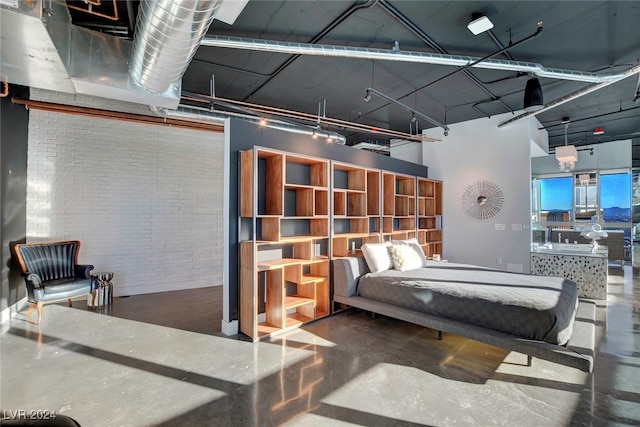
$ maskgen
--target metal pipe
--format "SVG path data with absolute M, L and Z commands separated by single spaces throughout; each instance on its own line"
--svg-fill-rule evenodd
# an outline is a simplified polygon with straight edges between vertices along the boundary
M 259 51 L 264 52 L 310 55 L 320 56 L 393 61 L 463 67 L 468 67 L 509 71 L 518 71 L 535 74 L 540 77 L 596 83 L 619 80 L 624 73 L 595 73 L 553 68 L 546 68 L 537 63 L 496 59 L 483 60 L 477 57 L 409 51 L 403 51 L 392 49 L 381 49 L 334 45 L 326 45 L 243 38 L 214 35 L 207 35 L 201 40 L 201 45 L 206 46 Z
M 215 16 L 223 0 L 141 0 L 138 19 L 132 46 L 129 67 L 129 72 L 134 81 L 147 90 L 157 93 L 164 93 L 179 84 L 183 75 Z
M 204 130 L 219 132 L 224 132 L 224 128 L 219 121 L 215 124 L 200 123 L 172 118 L 166 118 L 129 113 L 118 112 L 85 107 L 67 105 L 28 100 L 13 97 L 11 101 L 16 104 L 24 105 L 28 109 L 38 110 L 99 118 L 165 126 Z
M 346 143 L 346 137 L 338 133 L 295 124 L 288 123 L 283 121 L 271 119 L 266 119 L 266 124 L 264 118 L 251 116 L 244 114 L 239 114 L 231 112 L 212 112 L 206 109 L 197 107 L 180 105 L 177 110 L 169 110 L 162 108 L 150 107 L 151 111 L 163 117 L 187 121 L 202 122 L 210 122 L 219 123 L 220 119 L 225 119 L 230 116 L 234 116 L 253 123 L 270 128 L 322 138 L 343 145 Z
M 537 27 L 536 32 L 531 35 L 526 37 L 495 52 L 478 59 L 473 62 L 461 67 L 456 70 L 437 79 L 419 88 L 421 90 L 426 88 L 447 78 L 487 60 L 499 54 L 504 53 L 511 49 L 524 43 L 540 36 L 543 30 L 542 23 L 540 22 Z
M 443 124 L 432 118 L 424 114 L 401 102 L 371 87 L 367 87 L 366 90 L 367 93 L 373 93 L 385 99 L 402 107 L 406 110 L 414 114 L 416 114 L 424 118 L 433 124 L 442 128 L 443 128 L 446 133 L 450 130 L 447 125 Z
M 424 31 L 386 0 L 380 0 L 378 3 L 383 9 L 407 28 L 434 50 L 443 54 L 448 54 L 448 52 L 434 40 Z M 468 69 L 462 72 L 479 88 L 491 97 L 501 103 L 509 112 L 514 113 L 514 110 L 499 97 L 494 94 L 472 73 Z M 406 95 L 407 96 L 415 92 L 415 90 Z
M 219 105 L 244 111 L 249 111 L 255 114 L 270 115 L 275 116 L 312 123 L 316 126 L 320 124 L 330 126 L 334 126 L 357 131 L 389 136 L 421 142 L 430 142 L 439 141 L 438 139 L 427 137 L 424 135 L 411 135 L 407 133 L 388 129 L 382 129 L 368 125 L 327 117 L 321 117 L 316 115 L 273 107 L 222 98 L 218 97 L 214 98 L 199 94 L 193 94 L 183 93 L 183 99 L 201 102 L 212 103 Z
M 117 4 L 117 0 L 113 0 L 113 4 L 114 12 L 113 16 L 93 11 L 91 4 L 92 5 L 100 5 L 100 2 L 96 3 L 92 2 L 88 2 L 89 4 L 87 10 L 80 7 L 72 5 L 67 3 L 68 8 L 77 10 L 97 16 L 105 18 L 114 21 L 118 21 L 119 19 Z
M 550 102 L 541 109 L 534 112 L 526 112 L 517 116 L 504 121 L 497 125 L 498 127 L 502 127 L 520 120 L 532 115 L 536 115 L 556 107 L 593 92 L 617 82 L 640 72 L 640 64 L 639 64 L 620 74 L 616 80 L 608 80 L 595 84 L 591 85 Z
M 354 13 L 358 10 L 368 8 L 376 4 L 377 0 L 369 0 L 364 2 L 355 4 L 333 21 L 319 33 L 310 40 L 310 44 L 315 44 L 327 35 Z M 296 54 L 285 61 L 274 71 L 268 76 L 267 80 L 263 82 L 253 89 L 248 95 L 243 98 L 245 101 L 251 97 L 260 90 L 285 69 L 301 55 Z

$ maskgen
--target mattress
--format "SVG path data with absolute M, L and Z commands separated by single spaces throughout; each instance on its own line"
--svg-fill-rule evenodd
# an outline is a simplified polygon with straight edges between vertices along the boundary
M 507 272 L 470 265 L 429 261 L 428 267 L 406 271 L 389 270 L 381 272 L 365 274 L 359 278 L 357 293 L 362 297 L 479 326 L 515 335 L 519 337 L 561 345 L 566 345 L 571 334 L 578 302 L 577 284 L 567 279 Z

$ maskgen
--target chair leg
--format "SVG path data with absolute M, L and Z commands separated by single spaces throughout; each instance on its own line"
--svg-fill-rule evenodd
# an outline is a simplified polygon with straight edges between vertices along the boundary
M 37 304 L 38 320 L 37 324 L 40 325 L 42 318 L 42 311 L 43 303 L 42 301 L 38 301 Z
M 68 301 L 68 307 L 72 307 L 72 300 L 70 298 L 66 301 Z

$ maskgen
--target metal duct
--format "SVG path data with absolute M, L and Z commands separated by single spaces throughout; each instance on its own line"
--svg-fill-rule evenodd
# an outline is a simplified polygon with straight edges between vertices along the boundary
M 202 38 L 201 45 L 205 46 L 251 50 L 266 52 L 323 56 L 379 60 L 397 61 L 465 67 L 483 58 L 476 57 L 409 51 L 401 51 L 397 49 L 379 49 L 345 46 L 299 43 L 209 35 Z M 619 80 L 624 73 L 595 73 L 543 67 L 541 64 L 529 62 L 494 59 L 487 59 L 473 65 L 474 68 L 479 68 L 509 71 L 517 71 L 534 74 L 540 77 L 596 83 Z
M 532 115 L 536 115 L 556 107 L 593 92 L 636 74 L 640 74 L 640 65 L 637 65 L 620 74 L 618 78 L 614 80 L 609 80 L 586 87 L 571 93 L 565 96 L 555 100 L 547 104 L 541 109 L 534 112 L 526 112 L 517 116 L 504 121 L 498 124 L 498 127 L 502 127 L 520 120 Z
M 206 33 L 216 14 L 223 0 L 142 0 L 131 53 L 129 68 L 130 75 L 138 84 L 150 91 L 157 93 L 163 93 L 170 90 L 179 83 L 199 45 L 202 38 Z

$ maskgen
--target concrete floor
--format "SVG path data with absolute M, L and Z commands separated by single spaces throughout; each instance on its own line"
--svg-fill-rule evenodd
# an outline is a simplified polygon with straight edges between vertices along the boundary
M 534 358 L 532 367 L 523 366 L 526 356 L 447 334 L 440 342 L 435 331 L 385 318 L 372 319 L 364 312 L 349 311 L 321 320 L 268 342 L 253 344 L 241 338 L 227 338 L 201 325 L 218 323 L 212 310 L 194 308 L 193 299 L 208 300 L 219 288 L 167 294 L 160 294 L 172 303 L 149 303 L 156 295 L 116 299 L 109 311 L 89 312 L 81 303 L 72 309 L 62 305 L 45 305 L 43 324 L 39 327 L 25 321 L 24 311 L 2 327 L 1 346 L 1 410 L 43 410 L 71 416 L 83 426 L 265 426 L 365 425 L 370 426 L 448 425 L 491 426 L 640 425 L 640 272 L 629 267 L 611 267 L 608 302 L 600 304 L 598 330 L 600 342 L 593 375 Z M 192 329 L 184 321 L 191 312 Z

